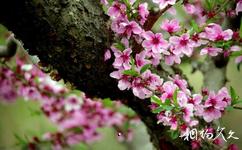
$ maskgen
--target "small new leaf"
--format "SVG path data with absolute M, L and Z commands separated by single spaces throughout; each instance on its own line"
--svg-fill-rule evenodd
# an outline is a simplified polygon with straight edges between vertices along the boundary
M 235 57 L 240 56 L 242 55 L 242 50 L 238 51 L 236 51 L 231 54 L 230 56 L 237 56 Z
M 134 76 L 135 77 L 139 76 L 138 72 L 134 71 L 136 70 L 130 69 L 132 70 L 127 70 L 123 71 L 123 74 L 126 75 Z
M 141 75 L 143 73 L 148 69 L 149 69 L 151 65 L 149 64 L 147 64 L 143 66 L 140 71 Z
M 168 131 L 170 132 L 170 136 L 172 140 L 177 139 L 179 135 L 179 131 L 177 130 L 173 131 L 173 130 Z
M 151 97 L 151 102 L 155 103 L 159 105 L 162 105 L 162 101 L 161 100 L 158 96 L 154 95 Z
M 231 85 L 230 87 L 230 93 L 232 100 L 232 105 L 231 103 L 232 106 L 236 104 L 239 98 L 239 97 L 236 93 L 233 87 Z
M 173 101 L 175 106 L 177 107 L 178 105 L 177 99 L 178 89 L 176 89 L 173 95 Z
M 200 32 L 198 24 L 194 21 L 196 20 L 192 20 L 191 23 L 191 25 L 194 31 L 196 32 Z
M 125 48 L 124 44 L 123 44 L 120 42 L 116 43 L 114 43 L 114 47 L 115 47 L 120 50 L 122 51 L 126 49 Z
M 105 100 L 104 98 L 102 102 L 105 107 L 113 107 L 113 103 L 111 99 L 109 98 L 105 98 Z
M 159 113 L 164 110 L 163 107 L 162 108 L 161 106 L 157 108 L 151 111 L 154 113 Z
M 228 106 L 227 108 L 226 106 L 226 111 L 230 112 L 231 111 L 234 109 L 233 106 Z

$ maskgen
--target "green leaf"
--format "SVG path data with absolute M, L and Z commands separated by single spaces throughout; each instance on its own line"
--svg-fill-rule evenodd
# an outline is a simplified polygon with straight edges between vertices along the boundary
M 211 10 L 212 9 L 212 5 L 211 0 L 205 0 L 205 4 L 208 9 Z
M 70 91 L 70 94 L 69 95 L 73 94 L 77 96 L 80 96 L 81 95 L 81 91 L 79 90 L 74 90 Z
M 121 106 L 120 109 L 119 107 L 117 111 L 130 117 L 132 117 L 136 115 L 136 113 L 130 108 L 125 106 Z
M 198 24 L 194 21 L 196 20 L 192 20 L 191 23 L 191 25 L 194 31 L 196 32 L 200 32 L 200 30 Z
M 105 14 L 107 15 L 108 9 L 104 4 L 102 7 L 102 8 Z
M 173 106 L 165 105 L 161 107 L 163 108 L 163 109 L 167 111 L 169 111 L 173 109 L 174 107 Z
M 233 110 L 234 109 L 233 106 L 228 106 L 227 108 L 226 106 L 226 111 L 230 111 L 229 112 Z
M 102 102 L 105 107 L 113 107 L 113 103 L 111 99 L 109 98 L 105 98 L 105 100 L 104 98 Z
M 159 105 L 162 105 L 162 101 L 161 100 L 158 96 L 154 95 L 151 97 L 151 102 L 155 103 Z
M 232 106 L 241 102 L 241 100 L 239 100 L 239 97 L 236 93 L 233 87 L 231 85 L 230 88 L 230 95 L 232 99 L 232 103 L 231 106 Z
M 115 45 L 113 46 L 122 51 L 125 50 L 125 47 L 123 43 L 119 42 L 112 44 Z
M 161 113 L 159 112 L 164 111 L 163 107 L 161 106 L 151 111 L 154 113 Z
M 132 68 L 134 71 L 135 65 L 135 61 L 133 57 L 131 55 L 131 62 L 130 60 Z
M 173 95 L 173 101 L 175 106 L 177 107 L 178 105 L 177 99 L 178 89 L 176 89 Z
M 171 100 L 170 99 L 166 99 L 164 105 L 169 105 L 170 107 L 171 103 Z
M 236 104 L 242 103 L 242 99 L 240 100 L 238 100 L 234 102 L 234 106 Z
M 149 64 L 147 64 L 143 66 L 140 71 L 141 75 L 143 73 L 148 69 L 149 69 L 151 65 Z
M 129 0 L 123 0 L 123 1 L 127 7 L 129 11 L 131 9 L 131 5 Z
M 17 145 L 24 145 L 28 142 L 26 141 L 25 140 L 15 133 L 14 136 L 18 142 Z
M 136 0 L 134 4 L 133 5 L 134 8 L 138 7 L 140 3 L 140 0 Z
M 123 73 L 124 75 L 128 75 L 136 77 L 139 76 L 139 73 L 132 69 L 131 70 L 127 70 L 123 71 Z
M 235 57 L 240 56 L 242 55 L 242 49 L 241 51 L 237 51 L 233 52 L 230 56 L 237 56 Z
M 168 131 L 170 132 L 170 136 L 172 140 L 177 139 L 179 135 L 179 131 L 177 130 L 173 131 L 173 130 Z
M 76 146 L 75 146 L 77 149 L 82 150 L 88 150 L 89 149 L 87 144 L 84 143 L 80 143 Z
M 236 100 L 236 96 L 237 96 L 235 91 L 233 87 L 231 85 L 230 88 L 230 93 L 232 100 Z

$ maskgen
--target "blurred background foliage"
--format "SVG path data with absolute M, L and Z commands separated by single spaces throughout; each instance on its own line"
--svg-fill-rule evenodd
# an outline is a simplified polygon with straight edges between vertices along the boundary
M 55 131 L 56 129 L 54 125 L 48 121 L 44 115 L 40 114 L 39 104 L 36 102 L 20 100 L 10 105 L 0 104 L 0 150 L 18 150 L 20 147 L 16 146 L 17 140 L 15 134 L 23 138 L 30 138 L 34 136 L 40 136 L 49 131 Z M 134 137 L 133 141 L 129 143 L 125 142 L 118 142 L 116 138 L 117 134 L 114 130 L 109 128 L 99 129 L 103 136 L 102 140 L 94 143 L 89 146 L 88 149 L 93 150 L 153 150 L 152 146 L 149 140 L 149 135 L 148 135 L 144 125 L 142 123 L 139 125 L 137 125 L 134 131 Z M 240 149 L 242 149 L 242 110 L 233 110 L 226 113 L 221 120 L 221 127 L 226 127 L 225 131 L 227 132 L 230 130 L 234 131 L 236 136 L 240 138 L 239 140 L 233 140 L 233 142 L 239 145 Z M 234 62 L 233 57 L 229 62 L 226 75 L 228 79 L 226 86 L 229 88 L 231 85 L 235 89 L 239 96 L 242 97 L 242 71 L 238 71 Z M 190 84 L 194 87 L 195 92 L 200 92 L 203 85 L 203 76 L 200 71 L 196 71 L 192 74 L 192 67 L 190 62 L 186 62 L 180 65 L 180 67 L 187 76 Z M 179 20 L 185 22 L 189 18 L 184 17 L 184 13 L 181 9 L 181 7 L 177 6 L 177 12 Z M 7 29 L 0 25 L 0 45 L 4 44 L 4 41 L 2 37 Z M 155 31 L 160 31 L 159 26 L 160 23 L 163 19 L 163 15 L 157 22 L 153 29 Z M 171 18 L 173 16 L 167 14 L 165 17 Z M 78 146 L 72 149 L 81 149 Z

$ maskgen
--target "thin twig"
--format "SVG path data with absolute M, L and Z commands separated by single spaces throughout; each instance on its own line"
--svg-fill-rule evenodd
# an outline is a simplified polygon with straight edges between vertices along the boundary
M 242 110 L 242 107 L 234 106 L 232 107 L 235 109 Z
M 159 13 L 153 13 L 155 12 L 149 14 L 147 21 L 144 25 L 144 28 L 146 31 L 151 29 L 153 26 L 163 13 L 165 13 L 168 9 L 172 7 L 174 5 L 169 5 L 167 6 L 163 9 L 158 12 Z M 176 3 L 179 1 L 180 0 L 177 0 Z

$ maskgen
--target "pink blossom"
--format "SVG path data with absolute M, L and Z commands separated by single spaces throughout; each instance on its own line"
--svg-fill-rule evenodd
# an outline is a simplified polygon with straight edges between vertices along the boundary
M 217 95 L 217 96 L 220 100 L 226 103 L 225 107 L 230 105 L 231 103 L 231 98 L 229 93 L 226 87 L 221 88 L 218 92 Z
M 238 64 L 242 62 L 242 56 L 238 56 L 235 60 L 235 64 L 236 62 Z
M 196 7 L 192 4 L 191 4 L 188 3 L 184 5 L 184 8 L 187 13 L 190 14 L 190 15 L 195 13 L 196 11 Z
M 194 107 L 192 104 L 185 104 L 187 105 L 183 107 L 185 108 L 182 109 L 183 114 L 183 118 L 185 122 L 190 122 L 191 121 L 191 117 L 193 117 L 193 113 Z
M 117 33 L 122 34 L 127 36 L 127 38 L 130 38 L 133 32 L 133 34 L 140 34 L 142 33 L 142 29 L 141 28 L 135 21 L 130 21 L 132 22 L 124 22 L 120 23 L 120 27 L 117 31 Z
M 171 130 L 176 130 L 178 126 L 178 121 L 176 117 L 174 116 L 172 117 L 171 117 L 169 121 L 171 128 Z
M 5 79 L 1 79 L 0 77 L 0 100 L 3 100 L 7 102 L 14 102 L 17 97 L 16 89 L 14 88 L 13 83 L 9 80 Z
M 228 146 L 228 150 L 239 150 L 239 147 L 235 144 L 231 144 Z
M 128 22 L 128 19 L 126 15 L 122 15 L 124 16 L 120 16 L 118 17 L 113 19 L 111 24 L 111 28 L 114 33 L 118 33 L 120 28 L 121 28 L 121 24 L 124 22 Z
M 108 3 L 108 1 L 106 0 L 100 0 L 100 3 L 104 5 L 107 5 Z
M 194 44 L 190 39 L 190 38 L 189 34 L 182 34 L 184 35 L 179 36 L 181 37 L 175 36 L 170 37 L 170 43 L 172 43 L 175 47 L 175 49 L 173 51 L 174 54 L 178 55 L 182 53 L 183 53 L 188 56 L 192 56 L 191 55 L 193 51 Z
M 230 51 L 232 51 L 233 52 L 242 50 L 242 48 L 241 47 L 237 45 L 234 45 L 230 47 Z
M 234 52 L 242 50 L 240 46 L 234 45 L 233 47 L 232 45 L 228 53 L 233 52 Z M 235 63 L 240 64 L 238 63 L 242 62 L 242 56 L 239 56 L 235 58 Z
M 129 89 L 131 86 L 130 79 L 131 78 L 126 75 L 124 75 L 119 71 L 115 71 L 110 74 L 111 77 L 119 80 L 118 85 L 119 89 L 122 90 Z
M 163 93 L 161 97 L 161 99 L 164 103 L 166 99 L 168 99 L 172 98 L 174 93 L 177 88 L 177 87 L 173 82 L 169 81 L 168 81 L 164 83 L 162 87 L 163 91 Z
M 188 97 L 185 92 L 182 91 L 178 91 L 177 98 L 177 102 L 180 107 L 182 107 L 182 108 L 187 106 L 188 103 L 189 105 L 188 101 Z
M 198 150 L 201 146 L 201 142 L 197 140 L 194 140 L 191 142 L 192 150 Z
M 129 48 L 125 49 L 122 53 L 121 51 L 116 51 L 118 52 L 114 53 L 115 57 L 115 62 L 114 60 L 113 66 L 118 69 L 123 67 L 126 71 L 127 70 L 131 68 L 130 61 L 130 55 L 132 52 L 133 51 Z
M 192 95 L 192 97 L 188 99 L 188 103 L 189 103 L 193 104 L 194 108 L 194 115 L 198 116 L 202 116 L 203 114 L 204 109 L 202 103 L 201 105 L 202 99 L 203 97 L 199 94 L 196 94 Z
M 161 33 L 157 33 L 155 34 L 150 31 L 148 31 L 144 33 L 143 36 L 145 39 L 142 45 L 147 49 L 152 49 L 153 53 L 169 53 L 165 50 L 168 48 L 168 43 L 167 41 L 163 39 L 163 35 Z
M 176 0 L 153 0 L 153 2 L 158 4 L 160 9 L 164 9 L 166 6 L 170 5 L 174 5 L 176 2 Z
M 165 60 L 165 62 L 166 64 L 171 66 L 172 65 L 175 63 L 180 64 L 181 62 L 180 56 L 179 55 L 169 54 L 171 55 L 166 55 L 164 56 Z
M 132 90 L 134 95 L 141 99 L 144 99 L 150 97 L 152 94 L 152 92 L 146 88 L 144 84 L 140 78 L 135 78 L 132 83 Z
M 110 59 L 111 58 L 111 54 L 109 49 L 108 48 L 105 52 L 104 57 L 104 61 L 106 61 Z
M 238 12 L 242 12 L 242 0 L 239 0 L 236 5 L 236 9 L 235 10 L 237 15 L 240 13 Z
M 166 19 L 162 22 L 161 26 L 161 30 L 162 29 L 170 33 L 173 33 L 179 31 L 180 29 L 179 21 L 176 19 L 174 19 L 170 20 Z
M 228 30 L 223 31 L 221 26 L 217 24 L 213 23 L 209 24 L 205 29 L 205 32 L 200 33 L 200 35 L 199 36 L 203 38 L 206 38 L 213 41 L 218 41 L 223 40 L 227 41 L 231 39 L 233 34 L 233 31 L 230 29 L 226 29 Z
M 178 121 L 175 115 L 174 115 L 169 111 L 165 111 L 167 112 L 162 112 L 157 115 L 158 123 L 163 123 L 163 125 L 167 126 L 171 126 L 171 130 L 176 130 L 178 126 Z
M 220 53 L 224 50 L 220 48 L 210 47 L 205 47 L 207 48 L 203 48 L 200 52 L 200 55 L 206 55 L 207 54 L 211 56 L 217 56 L 219 52 Z
M 187 88 L 188 84 L 187 86 L 187 81 L 183 79 L 178 75 L 175 75 L 172 79 L 173 82 L 184 92 L 186 92 Z
M 31 87 L 27 86 L 26 87 L 22 86 L 21 88 L 20 86 L 19 92 L 18 90 L 20 96 L 24 97 L 25 100 L 38 100 L 42 98 L 40 93 L 39 92 L 35 87 Z
M 157 54 L 152 51 L 152 49 L 147 50 L 146 48 L 145 52 L 146 50 L 146 55 L 151 61 L 152 65 L 157 66 L 159 63 L 160 65 L 161 55 L 159 54 Z
M 167 11 L 170 15 L 174 15 L 174 17 L 177 13 L 175 8 L 174 7 L 170 7 Z
M 203 118 L 206 122 L 210 122 L 214 120 L 219 119 L 221 116 L 221 112 L 213 107 L 209 107 L 205 109 L 203 113 Z
M 144 24 L 147 19 L 147 18 L 149 14 L 148 7 L 148 3 L 141 3 L 138 7 L 138 11 L 140 18 L 141 16 L 140 23 L 143 25 Z
M 210 122 L 212 121 L 220 118 L 222 114 L 221 111 L 223 111 L 226 106 L 227 106 L 227 102 L 226 102 L 221 99 L 220 99 L 219 95 L 215 95 L 215 93 L 214 92 L 210 92 L 208 97 L 206 101 L 205 100 L 204 108 L 203 117 L 206 122 Z
M 224 142 L 223 138 L 216 138 L 213 142 L 214 144 L 222 147 L 225 143 Z
M 111 7 L 109 7 L 107 14 L 111 17 L 119 17 L 120 15 L 125 13 L 126 9 L 126 5 L 116 2 L 115 1 Z
M 135 60 L 137 68 L 137 69 L 141 69 L 144 65 L 148 64 L 151 62 L 149 60 L 145 59 L 146 55 L 146 51 L 143 51 L 138 54 L 136 54 Z
M 182 52 L 181 54 L 174 54 L 173 51 L 175 50 L 175 46 L 171 45 L 169 48 L 169 50 L 170 54 L 168 55 L 164 55 L 165 63 L 168 65 L 173 65 L 175 63 L 180 64 L 181 62 L 181 57 L 183 57 L 183 56 Z
M 79 110 L 81 108 L 81 104 L 83 103 L 82 99 L 78 97 L 75 95 L 70 95 L 66 98 L 65 102 L 64 106 L 65 104 L 65 109 L 66 111 L 70 111 Z
M 192 35 L 191 39 L 194 43 L 194 47 L 198 47 L 202 45 L 206 45 L 208 42 L 208 41 L 203 39 L 198 35 L 200 34 L 195 34 L 193 35 Z
M 227 105 L 225 101 L 222 100 L 219 96 L 220 95 L 215 95 L 215 94 L 214 92 L 210 92 L 210 93 L 206 101 L 205 100 L 205 105 L 204 103 L 205 108 L 210 107 L 214 107 L 216 109 L 220 110 L 224 110 L 224 109 L 226 106 Z
M 148 70 L 146 71 L 143 73 L 142 73 L 141 77 L 143 78 L 144 82 L 144 84 L 148 87 L 150 88 L 148 89 L 156 90 L 157 85 L 158 86 L 161 86 L 163 82 L 163 79 L 159 78 L 161 77 L 157 75 L 150 72 L 152 71 Z

